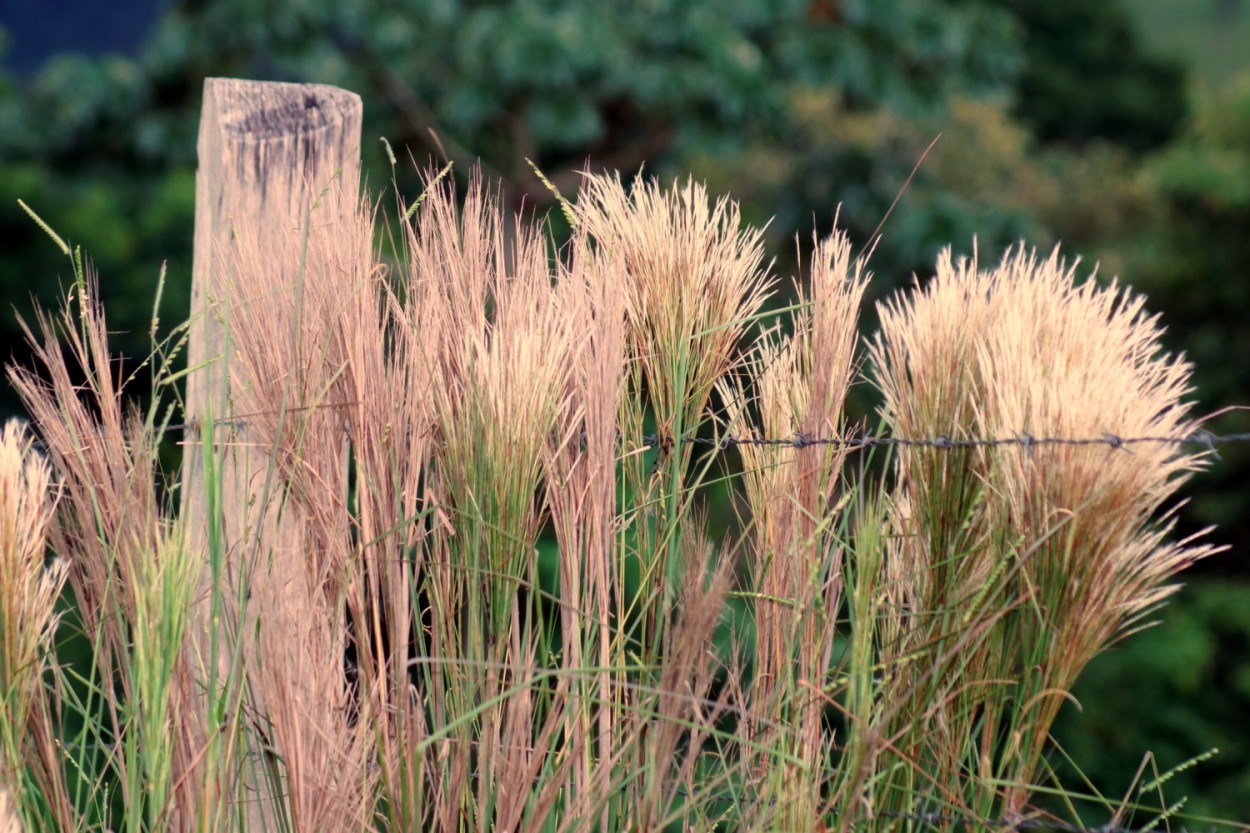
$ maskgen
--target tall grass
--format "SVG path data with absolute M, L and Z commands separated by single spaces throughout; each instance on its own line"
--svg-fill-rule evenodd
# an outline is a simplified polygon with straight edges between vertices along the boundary
M 916 451 L 900 456 L 891 519 L 898 535 L 886 556 L 890 605 L 884 617 L 892 703 L 883 703 L 883 728 L 913 741 L 903 755 L 948 784 L 965 771 L 976 775 L 961 797 L 975 813 L 1023 813 L 1055 716 L 1081 669 L 1098 653 L 1139 625 L 1175 587 L 1169 580 L 1213 547 L 1168 541 L 1171 522 L 1158 512 L 1200 460 L 1161 443 L 1132 450 L 1056 445 Z M 975 258 L 956 263 L 945 254 L 930 285 L 883 307 L 881 333 L 870 349 L 890 426 L 904 436 L 1003 437 L 1187 436 L 1197 428 L 1181 398 L 1188 392 L 1189 365 L 1160 352 L 1158 318 L 1144 315 L 1144 298 L 1090 282 L 1075 287 L 1073 270 L 1054 253 L 1044 260 L 1020 248 L 1006 254 L 997 268 L 981 270 Z M 895 806 L 904 806 L 915 775 L 906 775 Z
M 702 188 L 590 175 L 568 214 L 574 234 L 560 251 L 532 220 L 504 216 L 496 193 L 474 176 L 463 199 L 439 176 L 409 212 L 392 271 L 374 251 L 374 210 L 279 232 L 240 229 L 216 259 L 227 291 L 210 310 L 229 331 L 231 409 L 245 425 L 203 423 L 183 433 L 185 453 L 202 455 L 206 517 L 178 517 L 156 460 L 170 417 L 184 328 L 153 344 L 157 399 L 145 414 L 126 407 L 91 277 L 81 269 L 60 317 L 42 316 L 30 333 L 39 367 L 9 369 L 46 452 L 34 453 L 17 427 L 0 434 L 1 823 L 70 830 L 893 830 L 917 826 L 899 814 L 950 812 L 986 819 L 1035 815 L 1034 793 L 1048 784 L 1049 727 L 1081 668 L 1164 600 L 1177 573 L 1212 547 L 1168 540 L 1167 501 L 1202 458 L 1163 445 L 1126 451 L 1064 446 L 900 450 L 884 482 L 855 476 L 844 446 L 740 445 L 738 458 L 684 441 L 699 432 L 826 439 L 850 434 L 843 402 L 861 367 L 856 324 L 869 273 L 841 232 L 816 242 L 792 307 L 765 314 L 776 280 L 732 201 L 711 199 Z M 1188 366 L 1159 352 L 1159 327 L 1128 294 L 1075 282 L 1072 268 L 1016 250 L 993 270 L 944 257 L 932 284 L 883 305 L 881 332 L 867 349 L 887 425 L 899 434 L 960 436 L 1185 434 Z M 709 527 L 702 489 L 720 479 L 733 485 L 742 534 Z M 244 454 L 266 459 L 264 483 L 233 483 L 226 461 Z M 55 632 L 86 644 L 87 663 L 53 642 Z M 64 580 L 69 614 L 55 612 Z
M 28 827 L 40 818 L 69 819 L 69 807 L 50 804 L 54 797 L 41 794 L 40 779 L 60 786 L 53 736 L 47 734 L 51 699 L 42 684 L 56 621 L 55 604 L 65 578 L 65 563 L 61 559 L 45 565 L 45 546 L 55 504 L 49 464 L 33 450 L 23 426 L 13 420 L 0 430 L 0 577 L 0 700 L 0 829 L 18 828 L 20 813 Z M 27 758 L 31 753 L 31 773 L 27 772 Z

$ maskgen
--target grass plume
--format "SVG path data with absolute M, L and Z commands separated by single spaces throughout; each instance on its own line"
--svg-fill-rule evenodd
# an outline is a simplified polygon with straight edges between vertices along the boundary
M 892 518 L 894 534 L 884 578 L 894 614 L 883 627 L 886 667 L 894 669 L 889 688 L 897 702 L 882 703 L 883 731 L 904 741 L 915 764 L 951 784 L 971 771 L 982 786 L 964 793 L 966 805 L 979 814 L 1023 811 L 1056 713 L 1084 664 L 1133 628 L 1173 590 L 1173 578 L 1189 564 L 1216 551 L 1211 545 L 1169 541 L 1170 519 L 1160 512 L 1188 474 L 1203 465 L 1203 457 L 1160 442 L 1125 451 L 1103 446 L 1054 445 L 905 450 L 899 454 Z M 1077 286 L 1074 269 L 1054 252 L 1044 259 L 1020 246 L 991 269 L 944 254 L 932 283 L 881 308 L 881 332 L 870 350 L 887 420 L 899 436 L 1013 437 L 1187 436 L 1198 427 L 1188 416 L 1189 365 L 1161 351 L 1158 318 L 1145 315 L 1143 298 L 1089 281 Z

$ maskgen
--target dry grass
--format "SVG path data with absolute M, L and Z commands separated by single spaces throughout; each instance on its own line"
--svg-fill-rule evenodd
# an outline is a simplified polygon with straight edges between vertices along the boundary
M 27 790 L 36 791 L 49 785 L 54 793 L 62 788 L 54 768 L 49 767 L 53 741 L 46 731 L 49 703 L 42 682 L 57 621 L 54 608 L 65 578 L 65 562 L 59 559 L 45 566 L 47 535 L 55 504 L 50 465 L 32 449 L 24 426 L 13 420 L 0 429 L 0 577 L 0 652 L 0 829 L 20 830 L 17 814 L 28 802 Z M 27 786 L 24 771 L 28 759 L 32 764 L 35 785 Z M 55 807 L 61 819 L 68 819 L 68 806 Z M 15 802 L 9 797 L 11 792 L 19 796 Z
M 104 317 L 95 299 L 95 281 L 81 274 L 59 320 L 42 315 L 38 334 L 27 331 L 44 375 L 13 367 L 9 377 L 23 399 L 44 444 L 61 493 L 55 523 L 48 528 L 51 550 L 63 560 L 76 616 L 92 650 L 94 667 L 75 671 L 89 676 L 85 681 L 57 673 L 51 690 L 56 701 L 30 725 L 43 740 L 38 746 L 36 775 L 47 815 L 67 830 L 79 825 L 84 802 L 102 813 L 100 785 L 106 778 L 115 784 L 132 825 L 147 813 L 150 821 L 206 804 L 201 784 L 184 776 L 205 735 L 202 716 L 190 709 L 171 728 L 168 714 L 195 698 L 191 656 L 181 648 L 181 637 L 152 621 L 156 610 L 164 605 L 185 605 L 185 598 L 161 600 L 162 583 L 148 584 L 156 577 L 172 574 L 161 560 L 178 536 L 157 495 L 155 428 L 123 404 L 121 386 L 109 355 Z M 75 738 L 62 737 L 55 720 L 67 709 L 84 717 L 83 731 Z M 125 738 L 115 749 L 94 754 L 86 750 L 106 745 L 108 736 Z M 90 796 L 75 795 L 67 779 L 88 784 Z M 61 744 L 75 746 L 80 756 L 66 761 Z M 153 652 L 135 651 L 135 643 L 151 638 Z M 169 802 L 146 803 L 147 791 Z M 85 700 L 72 692 L 86 682 Z M 150 672 L 164 675 L 160 681 L 144 676 Z M 185 611 L 171 610 L 171 617 L 185 616 Z
M 33 336 L 40 370 L 10 370 L 47 452 L 46 464 L 11 427 L 0 436 L 0 551 L 5 743 L 0 795 L 23 821 L 62 829 L 531 830 L 894 829 L 890 811 L 1026 812 L 1044 760 L 1049 722 L 1082 666 L 1162 600 L 1176 571 L 1211 548 L 1169 543 L 1158 513 L 1199 460 L 1164 447 L 1122 452 L 1066 447 L 956 451 L 911 450 L 899 455 L 889 488 L 849 478 L 844 448 L 742 446 L 745 539 L 717 542 L 695 495 L 717 460 L 677 441 L 713 423 L 739 435 L 842 436 L 844 399 L 857 374 L 856 324 L 868 273 L 840 233 L 816 244 L 787 327 L 755 332 L 773 284 L 756 230 L 740 228 L 738 207 L 701 189 L 589 175 L 571 215 L 575 233 L 560 252 L 531 220 L 503 216 L 497 196 L 475 176 L 462 200 L 451 183 L 435 179 L 405 226 L 395 275 L 379 266 L 369 205 L 264 238 L 243 228 L 217 254 L 226 294 L 210 309 L 229 332 L 231 409 L 246 425 L 201 425 L 186 450 L 202 455 L 206 517 L 176 518 L 158 489 L 159 401 L 146 415 L 126 411 L 91 282 L 82 274 L 60 319 L 41 318 Z M 1185 433 L 1186 366 L 1157 354 L 1157 324 L 1117 291 L 1073 286 L 1071 269 L 1017 252 L 989 272 L 943 259 L 933 284 L 887 306 L 871 354 L 893 430 L 906 435 Z M 93 660 L 87 669 L 53 663 L 47 653 L 62 574 Z M 180 330 L 153 357 L 167 397 Z M 228 460 L 262 460 L 258 482 L 234 483 Z M 542 556 L 548 524 L 557 548 Z M 70 715 L 87 727 L 69 738 Z
M 1072 445 L 955 450 L 913 449 L 899 455 L 891 525 L 897 536 L 886 561 L 884 583 L 893 613 L 881 627 L 886 667 L 896 668 L 889 689 L 898 702 L 882 703 L 883 729 L 914 741 L 904 754 L 948 784 L 972 771 L 988 786 L 966 797 L 975 812 L 988 812 L 1001 800 L 995 780 L 1009 783 L 1001 807 L 1009 813 L 1023 810 L 1055 715 L 1084 664 L 1134 627 L 1176 587 L 1170 583 L 1183 568 L 1215 551 L 1211 546 L 1169 542 L 1170 522 L 1157 513 L 1204 458 L 1164 443 L 1135 446 L 1131 451 Z M 1057 252 L 1043 260 L 1021 248 L 1008 253 L 995 269 L 981 270 L 976 260 L 939 259 L 937 277 L 924 289 L 886 305 L 872 357 L 891 429 L 904 436 L 1011 437 L 1187 436 L 1198 426 L 1186 416 L 1189 366 L 1160 350 L 1158 318 L 1144 315 L 1144 299 L 1089 281 L 1079 286 Z M 976 750 L 966 749 L 966 737 L 978 737 Z
M 743 445 L 743 487 L 753 518 L 750 569 L 756 631 L 750 712 L 763 720 L 748 730 L 763 743 L 764 754 L 748 748 L 750 770 L 759 774 L 771 802 L 784 809 L 776 821 L 785 829 L 797 829 L 822 814 L 822 790 L 831 749 L 821 725 L 825 701 L 817 693 L 830 665 L 842 596 L 843 545 L 832 506 L 846 452 L 844 447 L 820 444 L 804 448 Z M 798 302 L 792 337 L 784 338 L 771 331 L 757 345 L 742 376 L 720 379 L 721 396 L 729 403 L 727 426 L 730 435 L 776 437 L 837 437 L 846 434 L 842 406 L 854 376 L 858 313 L 866 283 L 863 260 L 852 260 L 850 240 L 840 234 L 817 244 L 811 256 L 810 289 L 796 282 Z M 769 751 L 779 744 L 802 763 L 778 768 Z M 747 379 L 755 393 L 746 391 Z
M 255 656 L 244 668 L 268 780 L 279 780 L 287 801 L 279 814 L 296 830 L 357 830 L 368 824 L 373 783 L 369 762 L 373 748 L 365 724 L 344 719 L 354 710 L 343 664 L 348 638 L 346 604 L 368 564 L 362 564 L 352 539 L 352 514 L 348 505 L 347 427 L 358 401 L 360 379 L 349 377 L 349 368 L 366 369 L 386 336 L 379 324 L 379 275 L 372 262 L 372 215 L 365 206 L 341 219 L 310 215 L 319 228 L 285 230 L 262 240 L 256 229 L 240 229 L 219 258 L 228 289 L 223 305 L 231 339 L 230 383 L 236 412 L 246 414 L 246 446 L 233 445 L 231 453 L 268 455 L 275 482 L 252 490 L 248 521 L 240 540 L 229 544 L 247 580 L 230 589 L 234 605 L 249 609 L 238 648 Z M 387 416 L 381 413 L 366 416 L 375 425 Z

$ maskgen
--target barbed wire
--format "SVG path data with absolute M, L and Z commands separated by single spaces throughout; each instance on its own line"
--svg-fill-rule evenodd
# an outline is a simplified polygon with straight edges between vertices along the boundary
M 925 437 L 910 437 L 891 434 L 875 434 L 869 430 L 838 436 L 815 436 L 799 433 L 786 437 L 741 436 L 731 435 L 702 436 L 690 434 L 677 438 L 660 433 L 641 436 L 642 447 L 668 451 L 680 443 L 723 450 L 746 446 L 802 449 L 821 446 L 835 447 L 853 451 L 881 448 L 922 448 L 949 450 L 1018 446 L 1030 452 L 1037 448 L 1049 446 L 1104 446 L 1111 450 L 1131 452 L 1131 446 L 1149 444 L 1200 447 L 1217 459 L 1221 459 L 1216 446 L 1250 442 L 1250 432 L 1219 434 L 1201 429 L 1182 435 L 1140 435 L 1124 436 L 1108 430 L 1095 437 L 1035 436 L 1027 432 L 1001 437 L 954 437 L 944 434 Z M 257 417 L 267 415 L 263 412 L 213 420 L 214 426 L 243 430 Z M 157 426 L 163 432 L 184 432 L 200 430 L 199 419 Z M 356 403 L 331 403 L 322 405 L 290 408 L 285 413 L 299 413 L 314 410 L 348 407 Z
M 887 434 L 877 435 L 867 432 L 839 437 L 817 437 L 801 434 L 786 438 L 744 437 L 729 436 L 713 437 L 685 436 L 679 442 L 727 449 L 739 446 L 765 446 L 801 449 L 812 446 L 832 446 L 855 450 L 884 447 L 914 447 L 950 450 L 1010 446 L 1021 446 L 1027 451 L 1044 446 L 1105 446 L 1112 450 L 1129 450 L 1131 446 L 1145 444 L 1198 445 L 1218 457 L 1217 445 L 1250 442 L 1250 432 L 1222 434 L 1199 430 L 1185 435 L 1165 436 L 1154 435 L 1122 436 L 1108 431 L 1097 437 L 1082 437 L 1034 436 L 1027 433 L 995 438 L 954 438 L 948 435 L 929 437 L 906 437 Z M 643 438 L 644 445 L 651 447 L 671 447 L 673 440 L 656 433 Z
M 1086 827 L 1056 820 L 1048 820 L 1035 817 L 1027 817 L 1015 819 L 985 819 L 969 816 L 935 813 L 879 812 L 877 817 L 917 822 L 934 828 L 955 827 L 966 829 L 984 828 L 1008 831 L 1030 831 L 1056 833 L 1151 833 L 1160 829 L 1152 825 L 1146 828 L 1132 828 L 1109 824 L 1093 827 Z M 1195 833 L 1184 827 L 1169 827 L 1170 833 Z M 1239 830 L 1247 830 L 1246 826 L 1239 823 L 1228 822 L 1231 827 L 1234 823 Z M 1218 828 L 1209 827 L 1206 833 L 1212 833 Z
M 885 819 L 917 823 L 936 830 L 944 830 L 954 828 L 966 830 L 986 829 L 1000 831 L 1028 831 L 1032 833 L 1160 833 L 1159 825 L 1167 816 L 1158 817 L 1145 827 L 1130 827 L 1109 823 L 1097 826 L 1085 826 L 1036 815 L 1019 815 L 1012 819 L 993 819 L 961 814 L 933 812 L 879 811 L 866 817 L 858 817 L 851 822 L 853 829 L 863 829 L 874 820 Z M 1220 830 L 1250 831 L 1250 824 L 1229 820 L 1205 819 L 1212 825 L 1204 829 L 1202 833 L 1216 833 Z M 1169 826 L 1164 829 L 1171 833 L 1199 833 L 1184 826 Z M 684 789 L 678 788 L 677 793 L 688 798 L 692 795 Z M 838 816 L 839 810 L 833 808 L 832 813 Z
M 689 444 L 725 450 L 742 446 L 804 448 L 819 446 L 841 447 L 849 451 L 894 447 L 948 450 L 1018 446 L 1028 451 L 1044 446 L 1104 446 L 1111 450 L 1130 451 L 1132 446 L 1147 444 L 1183 445 L 1198 446 L 1220 460 L 1217 446 L 1250 442 L 1250 432 L 1219 434 L 1200 429 L 1183 435 L 1147 435 L 1123 436 L 1113 432 L 1104 432 L 1096 437 L 1035 436 L 1025 432 L 1009 436 L 989 438 L 977 437 L 953 437 L 945 434 L 928 437 L 909 437 L 890 434 L 875 434 L 870 431 L 831 437 L 812 436 L 800 433 L 787 437 L 739 436 L 732 435 L 714 436 L 685 435 L 677 439 L 656 432 L 641 437 L 642 447 L 666 450 L 678 444 Z M 214 420 L 215 425 L 244 429 L 250 424 L 247 418 Z M 198 420 L 164 426 L 165 431 L 199 430 Z

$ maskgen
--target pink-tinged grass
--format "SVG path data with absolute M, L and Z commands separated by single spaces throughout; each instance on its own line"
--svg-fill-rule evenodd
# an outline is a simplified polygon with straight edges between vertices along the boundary
M 574 234 L 559 251 L 530 218 L 504 216 L 497 195 L 475 175 L 462 199 L 443 171 L 408 212 L 392 264 L 382 267 L 369 205 L 264 237 L 242 228 L 217 252 L 224 293 L 211 307 L 230 337 L 227 403 L 245 424 L 201 424 L 184 434 L 186 453 L 201 454 L 205 517 L 176 517 L 162 495 L 157 455 L 184 327 L 153 347 L 158 401 L 145 415 L 126 408 L 93 285 L 82 269 L 61 317 L 41 317 L 31 334 L 39 369 L 10 369 L 47 456 L 36 455 L 16 428 L 0 433 L 1 659 L 0 816 L 67 829 L 202 830 L 891 830 L 907 825 L 891 812 L 1026 814 L 1047 772 L 1048 728 L 1082 666 L 1163 602 L 1178 571 L 1213 548 L 1168 540 L 1168 501 L 1201 458 L 1168 446 L 900 449 L 888 482 L 857 480 L 839 446 L 740 446 L 742 472 L 730 474 L 744 523 L 742 539 L 714 540 L 697 493 L 716 459 L 679 440 L 711 425 L 736 435 L 844 437 L 844 399 L 858 372 L 857 322 L 868 273 L 841 233 L 816 243 L 786 326 L 755 331 L 773 284 L 757 230 L 741 228 L 737 206 L 692 183 L 670 187 L 592 175 L 567 210 Z M 1158 323 L 1119 290 L 1074 284 L 1072 268 L 1016 250 L 991 271 L 943 258 L 933 283 L 885 305 L 869 352 L 891 430 L 905 436 L 1187 434 L 1188 367 L 1158 351 Z M 89 668 L 58 664 L 51 641 L 62 580 L 92 657 Z M 257 482 L 236 483 L 234 463 L 247 456 L 264 462 Z M 545 528 L 557 544 L 548 564 L 540 556 Z M 648 453 L 644 434 L 653 419 L 660 447 Z

